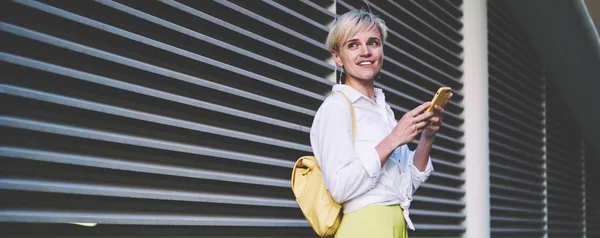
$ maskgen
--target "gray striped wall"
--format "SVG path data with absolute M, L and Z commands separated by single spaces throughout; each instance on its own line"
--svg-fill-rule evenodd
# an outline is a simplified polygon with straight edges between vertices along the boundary
M 297 157 L 312 153 L 307 135 L 315 112 L 337 76 L 324 43 L 330 25 L 337 14 L 362 7 L 379 14 L 390 28 L 381 78 L 376 81 L 398 117 L 431 97 L 439 86 L 451 86 L 455 93 L 432 153 L 435 172 L 416 194 L 410 212 L 417 229 L 410 237 L 460 237 L 464 232 L 464 185 L 462 107 L 462 0 L 393 1 L 389 0 L 374 1 L 367 6 L 360 0 L 245 1 L 241 0 L 190 1 L 0 1 L 0 236 L 62 237 L 315 237 L 298 208 L 289 187 L 290 170 Z M 489 23 L 491 219 L 492 236 L 579 236 L 598 234 L 598 208 L 598 191 L 591 181 L 596 180 L 597 154 L 584 144 L 580 129 L 562 114 L 562 100 L 550 96 L 541 63 L 508 13 L 498 1 L 489 1 Z M 72 223 L 99 223 L 92 228 Z
M 545 85 L 547 84 L 539 58 L 528 43 L 529 42 L 500 1 L 488 1 L 488 50 L 489 72 L 490 166 L 490 197 L 491 233 L 492 237 L 516 236 L 521 237 L 542 237 L 546 230 L 545 223 L 546 214 L 545 205 L 546 182 L 544 169 L 545 161 L 544 145 L 545 111 Z
M 492 0 L 488 2 L 488 36 L 490 87 L 490 127 L 491 237 L 596 237 L 598 226 L 597 198 L 598 191 L 592 186 L 598 158 L 591 147 L 585 147 L 585 139 L 581 128 L 554 86 L 548 82 L 546 74 L 538 56 L 502 1 Z
M 2 73 L 3 114 L 0 120 L 2 131 L 2 197 L 5 207 L 0 215 L 4 234 L 51 236 L 55 235 L 182 236 L 250 237 L 259 236 L 312 236 L 312 232 L 298 209 L 289 189 L 290 167 L 299 156 L 312 153 L 307 139 L 312 117 L 331 86 L 336 75 L 324 42 L 335 13 L 360 6 L 360 2 L 306 1 L 288 2 L 260 1 L 10 1 L 1 2 Z M 414 235 L 462 234 L 462 185 L 461 122 L 461 27 L 459 2 L 407 2 L 400 4 L 390 1 L 370 6 L 385 18 L 391 29 L 386 51 L 386 65 L 377 86 L 385 90 L 393 110 L 399 115 L 430 98 L 439 86 L 450 85 L 458 91 L 449 108 L 446 128 L 440 135 L 433 153 L 436 172 L 421 189 L 411 212 L 420 232 Z M 72 222 L 100 223 L 94 227 L 76 226 Z M 406 14 L 400 18 L 395 17 L 399 11 Z
M 290 236 L 309 237 L 313 234 L 297 206 L 289 188 L 290 170 L 295 159 L 311 152 L 307 139 L 312 117 L 332 84 L 324 79 L 335 70 L 326 60 L 330 57 L 323 44 L 333 14 L 327 10 L 333 2 L 320 5 L 310 2 L 300 2 L 287 6 L 272 2 L 222 1 L 13 1 L 1 3 L 2 76 L 2 168 L 1 189 L 4 208 L 0 214 L 3 234 L 52 236 L 75 235 L 84 237 L 90 235 L 150 237 L 206 236 L 219 237 Z M 99 222 L 94 228 L 71 225 L 70 222 Z

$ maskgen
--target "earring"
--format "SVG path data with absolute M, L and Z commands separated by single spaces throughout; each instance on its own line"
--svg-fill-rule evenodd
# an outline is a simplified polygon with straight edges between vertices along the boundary
M 342 82 L 342 75 L 344 71 L 342 66 L 341 68 L 340 66 L 340 75 L 338 81 L 339 84 L 343 83 Z

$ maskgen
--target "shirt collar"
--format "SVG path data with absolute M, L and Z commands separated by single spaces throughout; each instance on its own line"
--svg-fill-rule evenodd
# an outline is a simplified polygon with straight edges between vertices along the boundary
M 333 84 L 332 92 L 336 92 L 340 91 L 346 94 L 348 97 L 352 102 L 356 102 L 358 99 L 362 97 L 368 100 L 370 100 L 369 98 L 350 86 L 343 84 L 335 84 L 334 86 Z M 379 99 L 379 98 L 383 99 L 384 97 L 383 91 L 379 88 L 374 88 L 375 97 Z

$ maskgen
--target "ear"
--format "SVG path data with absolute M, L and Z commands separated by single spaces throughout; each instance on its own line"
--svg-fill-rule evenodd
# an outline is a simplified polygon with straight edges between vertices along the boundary
M 338 53 L 332 50 L 331 53 L 335 64 L 340 67 L 343 67 L 343 64 L 341 59 Z

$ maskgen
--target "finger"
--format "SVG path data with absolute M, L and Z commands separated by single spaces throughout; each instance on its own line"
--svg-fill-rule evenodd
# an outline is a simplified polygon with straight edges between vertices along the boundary
M 429 128 L 425 128 L 420 131 L 422 131 L 426 129 L 430 130 L 431 131 L 435 134 L 438 132 L 439 128 L 440 127 L 427 127 Z
M 440 116 L 434 116 L 430 118 L 427 120 L 431 123 L 436 123 L 440 121 L 441 121 L 441 120 Z
M 437 133 L 437 130 L 433 129 L 430 127 L 427 127 L 417 130 L 417 134 L 422 132 L 423 131 L 427 129 L 433 131 L 435 133 Z
M 418 133 L 422 130 L 426 128 L 428 125 L 428 123 L 426 122 L 421 122 L 416 124 L 415 124 L 410 127 L 409 133 L 412 134 Z
M 445 116 L 445 109 L 441 107 L 438 108 L 435 108 L 437 109 L 433 112 L 435 112 L 434 117 L 438 117 L 442 121 Z
M 443 107 L 445 107 L 450 99 L 453 95 L 453 94 L 451 91 L 450 93 L 443 104 Z
M 425 130 L 426 126 L 425 128 L 420 128 L 414 131 L 415 136 L 416 135 L 420 133 L 424 130 Z
M 420 114 L 431 105 L 431 102 L 426 102 L 417 107 L 407 113 L 408 114 L 412 117 L 414 117 Z
M 417 123 L 423 121 L 428 120 L 433 116 L 436 114 L 433 112 L 426 112 L 424 113 L 423 113 L 419 115 L 414 118 L 414 122 Z
M 421 121 L 423 122 L 416 123 L 415 126 L 415 130 L 420 130 L 424 129 L 430 125 L 430 123 L 426 121 Z
M 411 117 L 415 117 L 422 113 L 425 110 L 431 105 L 431 102 L 425 102 L 412 110 L 408 113 L 406 114 L 410 114 Z
M 429 120 L 430 122 L 435 123 L 441 123 L 443 120 L 443 115 L 436 115 L 432 117 Z
M 431 127 L 433 126 L 438 127 L 442 127 L 440 126 L 444 123 L 441 121 L 436 121 L 438 122 L 432 122 L 429 126 Z
M 445 110 L 443 107 L 444 106 L 440 106 L 436 105 L 435 109 L 437 109 L 435 110 L 441 114 L 444 114 Z
M 429 129 L 437 131 L 438 130 L 441 128 L 441 124 L 443 123 L 439 122 L 434 122 L 436 123 L 431 123 L 425 128 L 429 128 Z

